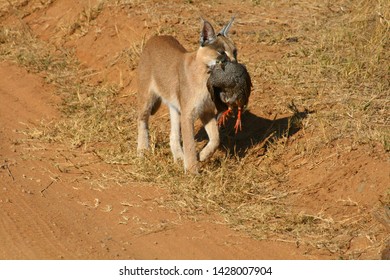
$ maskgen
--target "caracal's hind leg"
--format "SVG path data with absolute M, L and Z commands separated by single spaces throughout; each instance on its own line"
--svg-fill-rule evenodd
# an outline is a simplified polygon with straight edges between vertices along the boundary
M 170 136 L 170 145 L 173 156 L 175 163 L 179 159 L 183 160 L 183 150 L 181 144 L 181 139 L 180 118 L 180 114 L 178 110 L 174 107 L 173 106 L 169 106 L 170 114 L 171 129 Z
M 144 99 L 142 95 L 140 95 L 139 105 L 138 120 L 138 132 L 137 149 L 137 153 L 139 157 L 143 156 L 145 151 L 149 149 L 149 121 L 150 115 L 155 113 L 158 109 L 161 103 L 161 98 L 154 94 L 148 93 Z

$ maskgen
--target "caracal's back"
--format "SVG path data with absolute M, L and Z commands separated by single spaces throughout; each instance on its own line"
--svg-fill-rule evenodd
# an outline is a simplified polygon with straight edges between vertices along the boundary
M 168 101 L 172 102 L 172 96 L 177 98 L 179 82 L 179 70 L 183 67 L 184 55 L 187 51 L 173 36 L 153 36 L 147 43 L 140 58 L 138 70 L 139 94 L 155 94 L 160 96 Z

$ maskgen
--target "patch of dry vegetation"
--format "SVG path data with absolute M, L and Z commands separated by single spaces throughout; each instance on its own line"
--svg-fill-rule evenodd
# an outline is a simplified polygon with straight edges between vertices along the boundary
M 316 144 L 328 144 L 338 139 L 349 138 L 357 144 L 379 142 L 383 145 L 385 150 L 389 150 L 389 101 L 390 75 L 388 58 L 390 53 L 389 41 L 390 15 L 388 1 L 332 1 L 322 4 L 311 2 L 297 1 L 307 9 L 311 8 L 312 18 L 305 19 L 288 33 L 282 29 L 278 32 L 263 30 L 262 39 L 264 44 L 271 45 L 275 44 L 284 45 L 290 36 L 300 42 L 295 48 L 284 54 L 283 58 L 275 65 L 270 61 L 259 61 L 251 62 L 252 68 L 262 79 L 273 82 L 281 92 L 287 92 L 286 96 L 277 95 L 275 98 L 284 100 L 290 98 L 293 91 L 297 99 L 295 103 L 316 111 L 307 121 L 309 125 L 307 132 L 313 129 L 322 136 Z
M 289 184 L 289 163 L 286 154 L 292 153 L 313 160 L 323 148 L 331 147 L 336 140 L 347 139 L 350 146 L 363 144 L 382 145 L 386 152 L 390 150 L 389 114 L 390 62 L 390 1 L 355 1 L 337 1 L 317 5 L 320 15 L 315 21 L 304 22 L 292 31 L 300 43 L 276 62 L 264 60 L 247 62 L 254 76 L 273 83 L 283 93 L 277 97 L 290 102 L 292 91 L 296 105 L 314 110 L 315 114 L 302 113 L 292 104 L 291 112 L 284 123 L 269 121 L 259 140 L 240 153 L 235 153 L 234 137 L 226 129 L 224 139 L 226 149 L 222 149 L 208 162 L 204 164 L 201 176 L 190 176 L 183 174 L 181 165 L 174 164 L 170 155 L 168 131 L 163 125 L 152 126 L 152 149 L 148 156 L 143 160 L 136 158 L 136 107 L 124 105 L 119 96 L 120 88 L 115 85 L 104 84 L 91 86 L 88 82 L 90 70 L 81 68 L 70 50 L 56 48 L 38 39 L 25 27 L 16 28 L 4 26 L 0 30 L 0 59 L 16 62 L 44 76 L 49 83 L 53 83 L 64 100 L 62 107 L 64 118 L 58 122 L 32 128 L 28 131 L 29 137 L 42 141 L 63 143 L 80 152 L 91 152 L 112 166 L 112 171 L 99 178 L 102 184 L 127 184 L 131 182 L 149 182 L 169 189 L 172 195 L 169 206 L 181 213 L 195 218 L 198 213 L 220 212 L 228 225 L 246 231 L 259 238 L 268 238 L 309 245 L 315 248 L 323 248 L 343 258 L 357 258 L 361 252 L 346 253 L 352 237 L 357 235 L 376 236 L 378 228 L 365 226 L 373 217 L 357 204 L 354 216 L 330 216 L 326 213 L 309 214 L 296 209 L 291 202 L 297 199 L 305 190 L 295 188 Z M 120 54 L 117 59 L 125 59 L 129 65 L 136 65 L 143 41 Z M 280 33 L 270 33 L 262 39 L 265 44 L 284 44 L 286 36 L 281 29 Z M 307 136 L 305 141 L 290 141 L 291 136 L 299 130 Z M 279 113 L 286 114 L 287 103 L 281 102 Z M 94 15 L 85 13 L 87 22 L 94 20 Z M 135 101 L 135 92 L 126 97 Z M 390 205 L 388 194 L 383 203 Z M 163 122 L 167 121 L 166 116 L 160 116 Z M 98 12 L 105 8 L 99 5 Z M 302 6 L 307 2 L 298 1 Z

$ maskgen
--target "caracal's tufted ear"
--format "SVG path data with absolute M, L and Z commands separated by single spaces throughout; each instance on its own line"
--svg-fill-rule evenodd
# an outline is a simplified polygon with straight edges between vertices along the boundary
M 206 45 L 210 44 L 214 42 L 216 38 L 216 35 L 214 29 L 210 23 L 202 18 L 203 26 L 201 31 L 200 42 L 200 43 L 202 47 Z
M 232 25 L 235 18 L 235 16 L 233 16 L 229 22 L 229 23 L 226 24 L 221 30 L 218 34 L 219 35 L 223 35 L 221 36 L 227 37 L 228 35 L 228 33 Z

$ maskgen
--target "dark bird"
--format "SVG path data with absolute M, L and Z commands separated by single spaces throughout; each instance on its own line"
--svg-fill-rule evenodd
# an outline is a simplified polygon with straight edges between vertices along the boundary
M 211 97 L 214 102 L 218 112 L 218 125 L 224 125 L 230 114 L 237 108 L 237 120 L 234 127 L 236 133 L 242 129 L 241 124 L 241 115 L 248 102 L 252 85 L 250 76 L 245 66 L 239 63 L 231 61 L 217 64 L 210 69 L 211 73 L 207 83 L 207 87 L 211 95 Z

